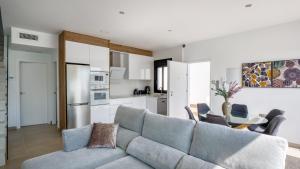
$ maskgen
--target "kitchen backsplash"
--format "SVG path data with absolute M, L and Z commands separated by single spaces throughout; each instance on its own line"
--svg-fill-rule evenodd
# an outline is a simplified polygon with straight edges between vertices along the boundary
M 135 80 L 116 79 L 115 79 L 110 79 L 110 95 L 113 96 L 133 95 L 133 90 L 136 88 L 140 89 L 144 89 L 144 87 L 151 84 L 151 81 Z

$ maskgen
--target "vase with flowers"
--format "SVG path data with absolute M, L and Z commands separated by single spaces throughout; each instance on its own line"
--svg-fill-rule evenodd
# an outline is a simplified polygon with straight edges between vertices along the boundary
M 228 119 L 229 115 L 231 111 L 231 105 L 229 101 L 230 97 L 231 98 L 237 93 L 241 90 L 241 88 L 238 84 L 237 82 L 231 82 L 228 84 L 225 83 L 227 82 L 221 82 L 221 86 L 220 88 L 219 83 L 213 82 L 212 84 L 216 86 L 211 89 L 214 91 L 215 91 L 215 96 L 222 96 L 224 99 L 225 100 L 222 106 L 223 115 Z

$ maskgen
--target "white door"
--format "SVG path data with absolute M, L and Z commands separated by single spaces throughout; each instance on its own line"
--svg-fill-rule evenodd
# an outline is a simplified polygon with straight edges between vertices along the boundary
M 49 123 L 52 122 L 52 124 L 56 124 L 57 106 L 57 73 L 56 62 L 52 62 L 54 63 L 50 64 L 49 68 L 48 93 L 49 100 L 48 103 L 48 114 L 47 119 Z
M 188 117 L 185 107 L 188 103 L 188 64 L 180 62 L 168 61 L 168 115 L 172 117 L 182 118 L 187 119 Z
M 47 64 L 39 63 L 24 63 L 26 62 L 20 64 L 20 115 L 21 126 L 25 126 L 32 125 L 47 123 Z
M 92 45 L 90 45 L 90 62 L 91 70 L 98 71 L 109 71 L 109 48 L 103 47 Z

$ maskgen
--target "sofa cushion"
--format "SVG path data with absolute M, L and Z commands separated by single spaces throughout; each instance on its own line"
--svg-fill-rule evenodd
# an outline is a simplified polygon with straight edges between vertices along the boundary
M 120 127 L 118 128 L 117 137 L 117 146 L 125 150 L 126 150 L 127 147 L 130 142 L 135 138 L 139 136 L 140 136 L 140 134 L 136 132 L 129 130 L 128 130 L 124 128 Z
M 63 130 L 62 132 L 62 136 L 64 148 L 64 152 L 65 150 L 66 152 L 76 150 L 81 148 L 86 147 L 89 142 L 92 130 L 92 125 L 89 125 L 79 128 Z
M 168 117 L 160 115 L 147 113 L 144 120 L 144 125 L 142 135 L 143 137 L 148 138 L 157 142 L 164 144 L 182 151 L 186 153 L 188 153 L 192 139 L 193 131 L 194 125 L 195 127 L 195 122 L 191 120 L 187 120 L 175 118 Z
M 69 152 L 59 151 L 51 153 L 37 157 L 24 161 L 21 168 L 24 169 L 94 169 L 99 166 L 126 156 L 126 155 L 125 151 L 119 148 L 113 149 L 108 149 L 104 148 L 98 149 L 91 149 L 83 148 L 73 151 Z
M 126 152 L 131 155 L 153 167 L 153 168 L 160 169 L 175 169 L 176 166 L 179 161 L 185 154 L 185 153 L 173 148 L 159 143 L 145 138 L 140 136 L 136 138 L 132 140 L 132 141 L 129 145 Z
M 153 169 L 153 168 L 144 163 L 137 159 L 133 157 L 129 156 L 122 158 L 115 161 L 109 163 L 95 169 Z
M 88 148 L 115 148 L 116 146 L 116 140 L 117 132 L 119 125 L 117 124 L 94 123 L 92 132 L 90 140 L 88 146 Z
M 177 169 L 225 169 L 221 167 L 216 165 L 209 162 L 207 162 L 192 156 L 187 155 L 183 157 L 180 161 L 176 168 Z
M 277 137 L 260 134 L 253 132 L 243 130 L 233 129 L 219 125 L 201 122 L 197 124 L 194 130 L 194 134 L 193 141 L 191 146 L 190 155 L 197 157 L 204 160 L 221 166 L 225 168 L 254 169 L 283 169 L 285 165 L 285 161 L 287 146 L 287 140 Z
M 134 132 L 141 133 L 143 125 L 145 113 L 147 111 L 144 109 L 140 109 L 129 107 L 127 107 L 122 105 L 118 107 L 115 118 L 115 123 L 119 123 L 120 126 L 129 130 L 136 131 Z

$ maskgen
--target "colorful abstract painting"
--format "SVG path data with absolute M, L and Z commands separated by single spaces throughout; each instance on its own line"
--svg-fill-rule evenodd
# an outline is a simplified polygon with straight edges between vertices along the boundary
M 278 61 L 274 61 L 272 67 L 273 71 L 272 80 L 272 87 L 279 88 L 296 88 L 300 87 L 300 59 L 296 60 L 292 60 Z
M 242 86 L 245 87 L 254 87 L 261 88 L 272 87 L 272 82 L 271 84 L 272 76 L 272 62 L 260 62 L 256 63 L 246 63 L 242 65 Z

